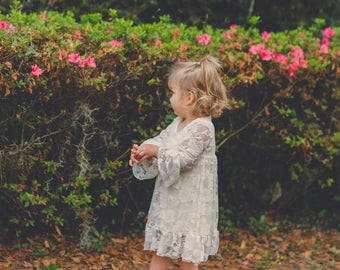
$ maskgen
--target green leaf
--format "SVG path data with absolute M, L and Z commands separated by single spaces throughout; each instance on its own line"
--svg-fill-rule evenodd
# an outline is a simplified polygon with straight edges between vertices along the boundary
M 339 254 L 339 250 L 334 246 L 330 248 L 329 247 L 328 252 L 334 255 L 338 255 Z

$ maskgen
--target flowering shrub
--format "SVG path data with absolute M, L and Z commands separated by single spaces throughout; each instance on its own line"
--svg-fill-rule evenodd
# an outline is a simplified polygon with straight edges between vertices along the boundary
M 32 65 L 31 68 L 32 68 L 31 75 L 34 76 L 38 76 L 42 74 L 43 72 L 43 71 L 39 66 L 35 64 L 36 65 Z
M 204 33 L 204 34 L 196 36 L 196 40 L 197 42 L 206 46 L 211 42 L 211 36 L 208 34 Z
M 71 12 L 64 15 L 54 12 L 38 14 L 26 14 L 14 9 L 8 16 L 0 15 L 0 94 L 1 98 L 0 163 L 0 198 L 10 210 L 6 212 L 7 223 L 21 228 L 40 226 L 70 226 L 77 221 L 85 238 L 94 226 L 102 221 L 124 227 L 128 212 L 132 221 L 134 212 L 143 210 L 135 201 L 148 204 L 149 189 L 132 179 L 127 161 L 131 144 L 156 134 L 173 118 L 166 95 L 166 74 L 170 65 L 179 60 L 197 60 L 208 53 L 221 58 L 225 73 L 223 78 L 227 86 L 232 109 L 216 121 L 221 174 L 221 193 L 226 194 L 242 185 L 246 194 L 254 189 L 254 178 L 258 189 L 276 184 L 277 171 L 281 171 L 280 188 L 285 188 L 277 198 L 284 206 L 316 182 L 322 187 L 336 188 L 336 158 L 339 154 L 340 139 L 337 76 L 339 49 L 339 37 L 336 30 L 324 26 L 323 20 L 316 20 L 314 27 L 282 33 L 259 33 L 255 26 L 246 29 L 233 24 L 227 29 L 199 29 L 173 24 L 166 15 L 157 23 L 134 26 L 131 21 L 118 18 L 114 10 L 110 10 L 111 20 L 103 22 L 98 14 L 83 15 L 80 22 L 76 22 Z M 274 158 L 266 163 L 268 151 Z M 250 145 L 261 145 L 260 149 L 253 149 Z M 122 223 L 115 223 L 124 215 Z M 228 185 L 223 181 L 228 176 Z M 244 142 L 250 143 L 246 149 Z M 249 157 L 254 158 L 246 164 Z

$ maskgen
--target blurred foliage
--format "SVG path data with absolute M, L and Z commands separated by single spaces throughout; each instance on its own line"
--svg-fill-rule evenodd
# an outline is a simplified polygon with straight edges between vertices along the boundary
M 131 19 L 137 23 L 151 23 L 157 21 L 160 16 L 166 15 L 170 15 L 175 23 L 184 23 L 188 25 L 202 27 L 206 25 L 223 28 L 231 24 L 239 24 L 244 26 L 248 26 L 248 19 L 252 16 L 260 16 L 261 22 L 256 26 L 262 30 L 273 31 L 281 31 L 287 29 L 293 29 L 299 26 L 309 27 L 313 22 L 313 18 L 324 18 L 328 25 L 334 26 L 339 25 L 340 11 L 340 6 L 338 0 L 327 0 L 323 1 L 313 0 L 294 0 L 282 1 L 260 0 L 213 0 L 209 1 L 201 0 L 196 1 L 190 0 L 175 1 L 167 0 L 127 0 L 123 1 L 111 0 L 104 1 L 92 0 L 75 0 L 71 1 L 61 0 L 33 0 L 29 1 L 22 1 L 24 12 L 34 12 L 53 11 L 64 12 L 71 11 L 78 17 L 84 14 L 91 13 L 99 13 L 106 19 L 110 18 L 109 9 L 116 9 L 119 16 L 127 19 Z M 11 0 L 3 0 L 0 4 L 0 11 L 4 13 L 8 13 L 10 9 Z
M 76 228 L 80 230 L 80 245 L 85 251 L 93 247 L 100 225 L 120 232 L 129 231 L 133 233 L 144 221 L 153 188 L 153 181 L 140 182 L 135 180 L 127 163 L 131 145 L 159 133 L 173 117 L 166 95 L 166 74 L 170 65 L 179 60 L 197 60 L 208 53 L 220 57 L 224 70 L 223 80 L 226 84 L 232 109 L 215 121 L 218 147 L 221 211 L 220 227 L 226 230 L 234 218 L 242 216 L 246 211 L 274 206 L 281 210 L 292 209 L 302 202 L 303 210 L 317 207 L 317 211 L 331 215 L 338 211 L 340 183 L 338 170 L 340 145 L 338 72 L 339 68 L 339 28 L 330 29 L 324 19 L 316 19 L 311 27 L 272 33 L 262 33 L 257 26 L 261 18 L 251 16 L 248 27 L 233 25 L 223 28 L 207 26 L 201 29 L 171 22 L 170 16 L 164 16 L 156 23 L 134 25 L 133 21 L 119 17 L 116 10 L 109 10 L 110 18 L 104 21 L 99 14 L 83 14 L 78 22 L 72 12 L 23 13 L 21 2 L 15 2 L 9 15 L 0 14 L 0 213 L 5 234 L 20 236 L 30 230 L 55 227 Z M 261 221 L 252 220 L 255 229 L 263 230 Z M 196 39 L 203 34 L 207 35 L 206 44 Z

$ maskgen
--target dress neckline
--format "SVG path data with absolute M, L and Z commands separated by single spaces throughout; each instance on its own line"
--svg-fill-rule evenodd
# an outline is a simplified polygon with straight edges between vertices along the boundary
M 192 125 L 192 124 L 200 119 L 211 119 L 211 116 L 206 116 L 204 117 L 198 117 L 193 120 L 190 122 L 180 130 L 178 130 L 179 125 L 182 121 L 183 119 L 180 117 L 178 117 L 178 119 L 177 123 L 175 127 L 175 131 L 177 134 L 180 133 L 188 127 Z

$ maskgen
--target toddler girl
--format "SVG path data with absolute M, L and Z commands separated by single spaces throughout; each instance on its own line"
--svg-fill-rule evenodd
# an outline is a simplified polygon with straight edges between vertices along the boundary
M 226 94 L 226 89 L 219 75 L 220 65 L 217 59 L 208 55 L 199 62 L 178 62 L 170 72 L 168 83 L 171 94 L 170 102 L 174 112 L 177 116 L 170 125 L 157 136 L 147 140 L 141 146 L 133 145 L 130 160 L 134 175 L 140 180 L 156 178 L 154 190 L 145 231 L 145 238 L 144 249 L 154 251 L 149 270 L 164 270 L 168 268 L 171 259 L 178 259 L 181 269 L 198 269 L 198 264 L 207 260 L 209 255 L 213 255 L 217 253 L 219 241 L 219 233 L 217 229 L 218 215 L 217 162 L 215 151 L 215 132 L 211 118 L 220 116 L 227 103 Z

